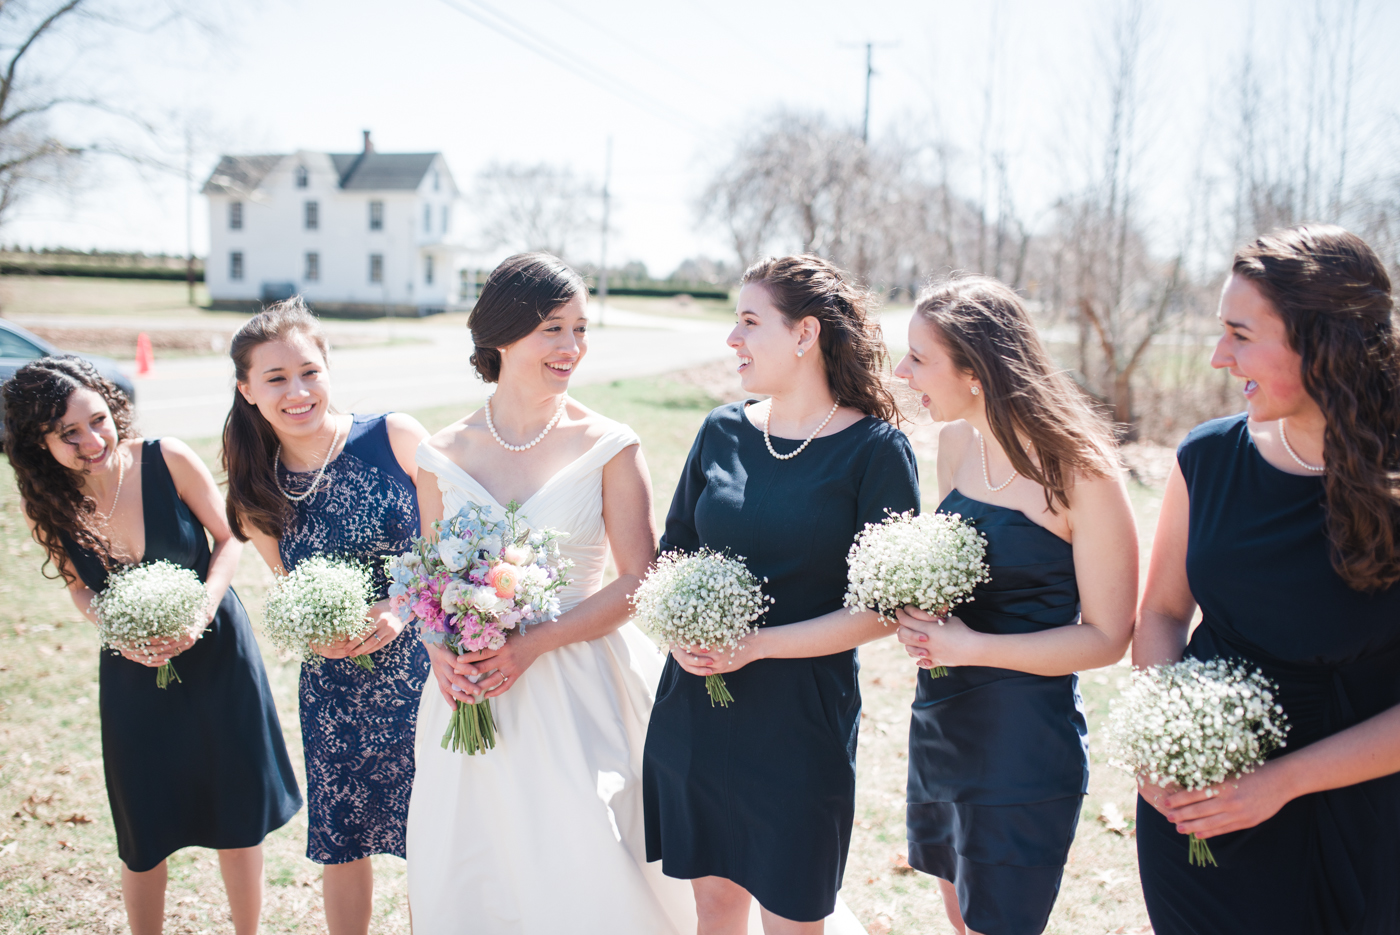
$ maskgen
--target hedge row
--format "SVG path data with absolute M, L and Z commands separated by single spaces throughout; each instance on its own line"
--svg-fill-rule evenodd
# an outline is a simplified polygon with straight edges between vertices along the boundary
M 0 262 L 0 275 L 68 276 L 125 279 L 173 281 L 187 282 L 187 272 L 181 269 L 59 264 L 25 264 L 10 262 Z M 194 272 L 195 281 L 204 282 L 204 271 L 197 268 Z

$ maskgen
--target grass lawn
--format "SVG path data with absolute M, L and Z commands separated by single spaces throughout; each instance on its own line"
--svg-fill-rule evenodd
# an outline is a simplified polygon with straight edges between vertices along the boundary
M 96 642 L 94 631 L 75 611 L 60 585 L 39 576 L 40 552 L 25 530 L 8 464 L 0 464 L 0 935 L 65 931 L 102 933 L 125 931 L 114 837 L 103 781 L 97 719 Z M 865 706 L 860 739 L 856 823 L 842 896 L 872 933 L 951 933 L 933 881 L 900 865 L 905 852 L 903 814 L 908 715 L 916 671 L 891 639 L 861 649 Z M 1091 787 L 1049 932 L 1062 935 L 1136 930 L 1146 923 L 1131 838 L 1110 832 L 1096 818 L 1110 802 L 1131 817 L 1134 791 L 1128 779 L 1105 765 L 1096 752 Z M 631 425 L 642 438 L 654 485 L 656 513 L 663 517 L 694 433 L 716 399 L 694 382 L 661 378 L 583 387 L 572 394 L 583 403 Z M 266 840 L 268 889 L 262 931 L 323 933 L 318 867 L 305 858 L 305 810 Z M 189 848 L 170 858 L 167 933 L 231 932 L 214 853 Z M 376 933 L 408 933 L 404 862 L 383 856 L 376 859 Z M 264 644 L 264 656 L 293 761 L 303 778 L 295 691 L 298 667 Z M 1092 733 L 1128 669 L 1118 666 L 1083 674 L 1083 687 Z M 246 549 L 234 584 L 256 622 L 270 575 L 254 552 Z M 1153 489 L 1134 487 L 1134 503 L 1146 542 L 1161 498 Z M 454 407 L 413 413 L 432 431 L 462 415 Z M 191 440 L 203 458 L 215 464 L 217 442 Z M 932 464 L 924 463 L 921 475 L 932 478 Z

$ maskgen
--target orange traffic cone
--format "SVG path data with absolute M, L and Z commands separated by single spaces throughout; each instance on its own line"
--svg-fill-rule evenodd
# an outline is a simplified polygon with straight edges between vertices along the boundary
M 143 332 L 138 334 L 136 352 L 136 363 L 137 375 L 146 376 L 152 372 L 154 362 L 152 345 L 147 333 Z

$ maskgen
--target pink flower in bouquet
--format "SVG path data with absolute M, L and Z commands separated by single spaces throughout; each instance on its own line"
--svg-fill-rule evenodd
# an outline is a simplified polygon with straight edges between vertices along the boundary
M 425 582 L 421 589 L 415 589 L 410 607 L 414 615 L 423 622 L 426 627 L 437 632 L 447 632 L 447 616 L 441 607 L 441 592 L 452 580 L 449 575 L 441 574 Z
M 491 568 L 487 580 L 489 585 L 495 588 L 498 597 L 509 599 L 513 599 L 521 577 L 522 569 L 508 562 L 503 562 Z

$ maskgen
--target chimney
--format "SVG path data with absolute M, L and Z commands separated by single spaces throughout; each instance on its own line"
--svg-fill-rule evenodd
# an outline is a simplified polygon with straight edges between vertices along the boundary
M 363 153 L 370 153 L 374 151 L 373 145 L 371 139 L 371 134 L 370 130 L 363 130 Z

